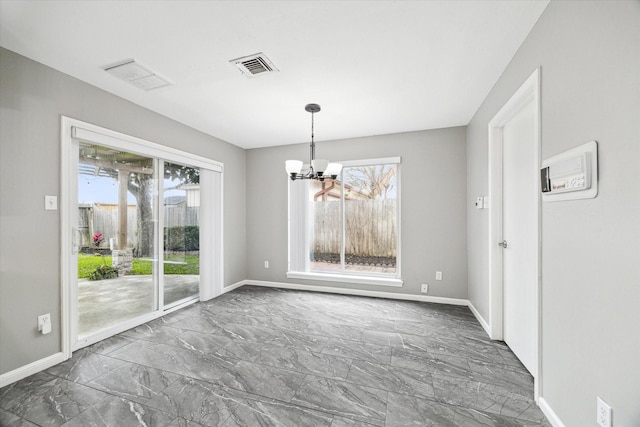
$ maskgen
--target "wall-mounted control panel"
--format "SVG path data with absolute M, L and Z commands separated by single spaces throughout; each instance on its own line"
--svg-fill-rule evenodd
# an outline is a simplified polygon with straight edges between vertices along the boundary
M 597 196 L 597 141 L 591 141 L 580 146 L 544 160 L 540 172 L 541 191 L 545 202 L 593 198 Z

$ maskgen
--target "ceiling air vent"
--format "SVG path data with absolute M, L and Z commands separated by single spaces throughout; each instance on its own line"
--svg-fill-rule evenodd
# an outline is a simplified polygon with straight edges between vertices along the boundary
M 245 76 L 252 77 L 275 72 L 279 71 L 269 59 L 262 53 L 258 53 L 253 55 L 243 57 L 232 60 L 230 62 L 238 67 Z
M 138 62 L 134 60 L 128 60 L 117 65 L 105 68 L 105 71 L 143 90 L 148 91 L 162 87 L 172 85 L 173 83 Z

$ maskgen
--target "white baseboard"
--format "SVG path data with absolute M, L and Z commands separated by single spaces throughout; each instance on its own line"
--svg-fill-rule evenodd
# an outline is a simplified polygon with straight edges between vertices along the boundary
M 225 287 L 223 287 L 221 294 L 227 293 L 244 285 L 247 284 L 247 280 L 243 280 L 241 281 L 240 281 Z
M 361 290 L 345 288 L 330 287 L 311 285 L 306 285 L 291 283 L 250 280 L 245 280 L 243 284 L 249 285 L 289 289 L 352 295 L 404 300 L 427 302 L 456 305 L 468 306 L 468 300 L 464 299 L 408 294 L 385 292 L 377 291 Z
M 551 407 L 546 400 L 542 396 L 539 399 L 538 405 L 553 427 L 565 427 L 564 423 L 560 419 L 555 413 Z
M 468 306 L 485 331 L 489 337 L 490 335 L 491 337 L 490 331 L 490 327 L 486 320 L 481 316 L 479 312 L 471 302 L 472 301 L 468 301 Z
M 51 367 L 66 360 L 63 352 L 59 352 L 16 369 L 7 373 L 0 375 L 0 388 L 6 386 L 22 379 Z

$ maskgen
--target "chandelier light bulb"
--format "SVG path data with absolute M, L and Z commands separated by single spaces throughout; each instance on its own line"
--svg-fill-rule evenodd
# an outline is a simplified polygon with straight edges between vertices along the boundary
M 329 161 L 325 159 L 316 159 L 312 160 L 312 167 L 313 169 L 317 174 L 322 175 L 326 170 L 329 164 Z
M 298 175 L 301 171 L 303 166 L 303 162 L 298 160 L 287 160 L 285 163 L 286 171 L 288 175 L 292 175 L 293 174 Z

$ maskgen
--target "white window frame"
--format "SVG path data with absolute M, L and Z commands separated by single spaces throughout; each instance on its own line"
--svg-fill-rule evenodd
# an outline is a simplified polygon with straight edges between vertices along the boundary
M 397 164 L 396 180 L 397 184 L 397 200 L 396 271 L 393 275 L 389 274 L 354 272 L 342 272 L 338 273 L 310 271 L 310 263 L 308 253 L 312 212 L 308 208 L 308 185 L 304 185 L 305 181 L 301 182 L 288 180 L 288 206 L 289 242 L 287 278 L 293 279 L 313 280 L 398 287 L 404 286 L 401 277 L 401 196 L 400 171 L 401 157 L 388 157 L 341 162 L 344 168 L 388 164 Z M 345 231 L 343 226 L 342 233 L 342 244 L 344 245 L 344 235 Z M 344 223 L 344 211 L 341 222 Z
M 77 282 L 77 273 L 70 268 L 75 256 L 72 249 L 75 231 L 75 222 L 73 218 L 73 211 L 77 212 L 77 197 L 70 197 L 77 192 L 77 154 L 73 154 L 73 146 L 80 140 L 87 141 L 164 161 L 174 162 L 200 168 L 200 182 L 215 190 L 207 194 L 201 194 L 200 216 L 212 218 L 210 222 L 203 221 L 200 227 L 201 236 L 216 236 L 216 238 L 205 238 L 200 241 L 201 252 L 210 254 L 209 258 L 200 260 L 200 274 L 199 301 L 205 301 L 222 294 L 224 277 L 223 240 L 223 210 L 224 164 L 220 162 L 108 129 L 61 115 L 61 201 L 60 207 L 61 225 L 61 281 L 62 343 L 64 360 L 70 358 L 73 351 L 114 335 L 169 313 L 197 301 L 195 299 L 174 307 L 164 307 L 162 292 L 155 296 L 154 310 L 141 316 L 107 328 L 82 340 L 78 340 L 77 331 L 73 329 L 72 313 L 77 312 L 77 288 L 71 284 Z M 156 225 L 156 236 L 159 232 L 161 217 Z

